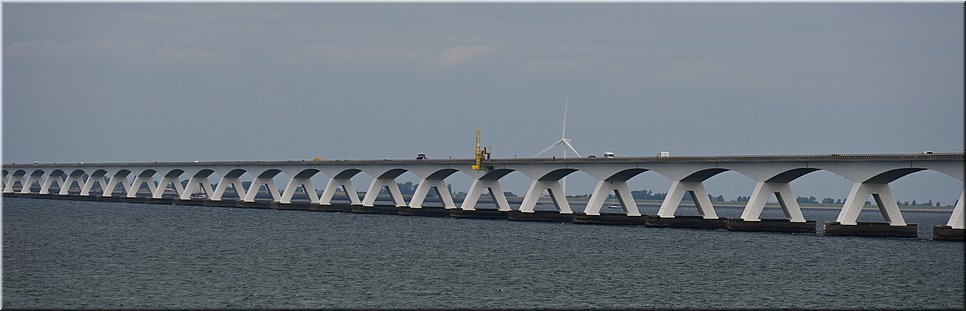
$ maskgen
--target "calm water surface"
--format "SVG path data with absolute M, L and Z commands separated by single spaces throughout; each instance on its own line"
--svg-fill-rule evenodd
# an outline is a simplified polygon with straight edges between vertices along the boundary
M 866 308 L 964 308 L 964 243 L 928 241 L 932 224 L 945 223 L 947 213 L 904 213 L 907 222 L 920 224 L 920 239 L 871 238 L 586 225 L 359 214 L 4 198 L 3 203 L 3 306 L 9 308 L 542 308 Z M 823 222 L 834 218 L 838 211 L 805 210 L 805 217 Z M 720 208 L 721 216 L 736 217 L 741 210 Z M 863 212 L 863 218 L 878 220 L 876 213 Z M 657 212 L 646 207 L 641 212 L 652 214 Z

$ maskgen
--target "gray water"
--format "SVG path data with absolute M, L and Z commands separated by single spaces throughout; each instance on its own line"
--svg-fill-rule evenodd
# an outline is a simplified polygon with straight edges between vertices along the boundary
M 964 308 L 964 243 L 928 241 L 928 234 L 919 239 L 872 238 L 569 224 L 360 214 L 5 198 L 3 204 L 3 306 L 7 308 L 470 308 L 790 308 L 802 309 Z M 928 228 L 949 218 L 947 213 L 906 212 L 906 221 Z M 822 221 L 834 218 L 837 211 L 805 210 L 806 218 Z M 733 212 L 723 208 L 720 214 L 730 217 Z

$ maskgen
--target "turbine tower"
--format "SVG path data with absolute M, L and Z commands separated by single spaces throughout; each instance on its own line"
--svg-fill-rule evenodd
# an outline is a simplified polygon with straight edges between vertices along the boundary
M 567 156 L 567 151 L 568 147 L 578 158 L 580 155 L 576 150 L 572 144 L 570 139 L 566 137 L 566 129 L 567 111 L 569 107 L 569 100 L 566 101 L 562 130 L 561 139 L 553 143 L 545 149 L 537 153 L 534 157 L 537 157 L 546 152 L 551 150 L 557 146 L 562 144 L 564 145 L 562 149 L 564 160 Z M 561 178 L 561 186 L 564 196 L 566 196 L 566 177 Z

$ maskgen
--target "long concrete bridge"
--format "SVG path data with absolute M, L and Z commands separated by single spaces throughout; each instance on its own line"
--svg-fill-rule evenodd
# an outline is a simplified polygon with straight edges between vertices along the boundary
M 474 159 L 422 160 L 230 161 L 224 162 L 82 163 L 3 164 L 3 193 L 31 194 L 34 186 L 39 185 L 39 194 L 48 194 L 55 183 L 61 196 L 72 195 L 67 191 L 75 185 L 81 188 L 79 196 L 90 196 L 95 186 L 102 189 L 102 197 L 121 196 L 134 199 L 145 184 L 151 190 L 151 198 L 160 199 L 169 185 L 173 185 L 179 200 L 192 201 L 191 193 L 204 192 L 212 202 L 219 202 L 230 186 L 243 202 L 254 202 L 259 189 L 265 185 L 276 204 L 292 204 L 293 195 L 301 188 L 307 194 L 312 205 L 329 206 L 338 188 L 347 195 L 351 205 L 364 209 L 373 207 L 380 192 L 386 188 L 396 207 L 421 209 L 429 191 L 435 190 L 446 209 L 472 214 L 481 195 L 487 190 L 500 212 L 512 212 L 518 215 L 533 214 L 538 200 L 547 189 L 559 215 L 571 215 L 573 211 L 561 185 L 561 179 L 580 170 L 597 180 L 597 185 L 580 217 L 589 221 L 602 216 L 600 210 L 608 195 L 615 193 L 628 218 L 642 216 L 627 184 L 628 180 L 640 174 L 651 171 L 668 178 L 671 186 L 653 222 L 673 223 L 676 211 L 685 193 L 690 194 L 703 220 L 720 221 L 704 187 L 703 181 L 725 171 L 735 171 L 755 180 L 756 186 L 735 226 L 754 230 L 768 199 L 774 194 L 786 217 L 783 222 L 791 225 L 808 223 L 795 199 L 790 182 L 812 172 L 822 170 L 834 173 L 854 183 L 832 229 L 826 224 L 826 231 L 853 232 L 860 224 L 857 219 L 868 197 L 872 196 L 887 226 L 873 230 L 910 232 L 888 184 L 906 175 L 923 170 L 937 171 L 963 182 L 966 153 L 924 154 L 777 155 L 773 156 L 696 156 L 556 159 L 536 158 L 488 159 L 480 171 L 470 169 Z M 518 210 L 512 210 L 501 188 L 500 179 L 512 172 L 519 172 L 533 180 Z M 445 178 L 461 172 L 473 180 L 461 205 L 457 206 L 446 187 Z M 396 178 L 408 171 L 421 179 L 414 195 L 407 203 L 397 185 Z M 964 228 L 964 193 L 960 197 L 944 229 L 961 235 Z M 359 198 L 351 178 L 361 172 L 373 178 L 364 197 Z M 318 194 L 310 178 L 320 173 L 330 178 L 322 193 Z M 279 173 L 288 176 L 289 181 L 281 192 L 274 180 Z M 246 173 L 254 177 L 249 188 L 244 187 L 241 176 Z M 221 177 L 213 189 L 210 178 L 214 173 Z M 181 185 L 187 179 L 187 188 Z

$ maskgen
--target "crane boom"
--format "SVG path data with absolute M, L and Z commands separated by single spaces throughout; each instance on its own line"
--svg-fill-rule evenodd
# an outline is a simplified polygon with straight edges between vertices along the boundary
M 474 163 L 471 168 L 478 171 L 482 169 L 482 162 L 487 159 L 488 159 L 490 155 L 490 151 L 486 148 L 481 148 L 480 141 L 480 131 L 477 127 L 476 132 L 475 159 Z

